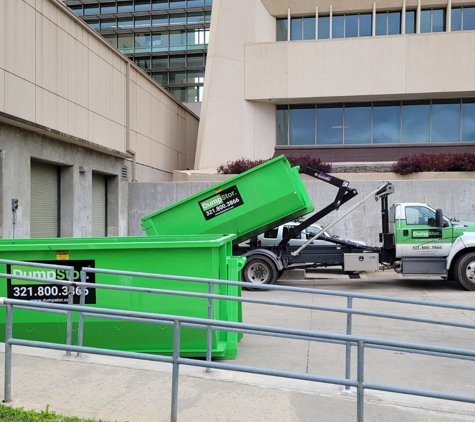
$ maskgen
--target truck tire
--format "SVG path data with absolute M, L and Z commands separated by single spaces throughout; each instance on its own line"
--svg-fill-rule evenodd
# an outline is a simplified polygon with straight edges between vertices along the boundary
M 270 259 L 264 256 L 260 255 L 258 256 L 254 256 L 248 257 L 245 265 L 242 271 L 243 276 L 243 280 L 248 283 L 257 284 L 273 284 L 277 281 L 278 275 L 278 271 L 276 266 L 274 262 Z
M 454 276 L 456 281 L 464 288 L 471 291 L 475 290 L 475 252 L 468 252 L 458 258 L 455 264 L 454 271 Z

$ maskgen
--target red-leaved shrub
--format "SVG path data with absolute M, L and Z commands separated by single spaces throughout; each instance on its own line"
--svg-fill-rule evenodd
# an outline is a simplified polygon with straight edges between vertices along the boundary
M 452 153 L 430 154 L 422 153 L 415 155 L 401 157 L 392 167 L 392 172 L 402 175 L 419 172 L 442 172 L 465 171 L 475 171 L 475 154 L 465 153 Z

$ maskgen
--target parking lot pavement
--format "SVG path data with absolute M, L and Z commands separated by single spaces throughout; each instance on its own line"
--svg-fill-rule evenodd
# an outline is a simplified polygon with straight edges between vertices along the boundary
M 170 420 L 171 365 L 167 364 L 93 355 L 67 356 L 62 352 L 14 346 L 12 388 L 13 406 L 43 410 L 48 403 L 52 410 L 63 414 L 114 421 L 145 422 Z M 203 369 L 181 365 L 180 370 L 178 422 L 240 421 L 343 422 L 356 421 L 356 400 L 354 392 L 335 385 L 235 372 L 212 370 L 209 374 Z M 371 349 L 365 355 L 365 380 L 468 395 L 475 391 L 475 362 L 411 354 L 404 352 Z M 278 284 L 328 291 L 354 292 L 450 303 L 475 304 L 475 292 L 467 292 L 441 279 L 421 279 L 405 278 L 393 272 L 359 274 L 359 279 L 331 270 L 306 271 L 305 278 L 282 277 Z M 339 345 L 245 334 L 239 345 L 239 355 L 229 363 L 344 378 L 344 346 Z M 365 396 L 365 421 L 453 422 L 475 420 L 475 405 L 367 390 Z M 475 349 L 474 330 L 355 315 L 353 319 L 353 334 L 415 342 Z M 326 332 L 346 333 L 346 314 L 312 309 L 301 309 L 285 306 L 243 303 L 243 322 Z M 446 319 L 474 323 L 473 312 L 354 299 L 354 307 L 395 314 L 419 316 L 436 319 Z M 326 295 L 271 291 L 243 291 L 243 297 L 272 299 L 276 302 L 296 302 L 329 307 L 345 307 L 347 299 Z M 355 373 L 355 361 L 353 356 L 352 377 Z M 3 364 L 0 373 L 3 377 Z

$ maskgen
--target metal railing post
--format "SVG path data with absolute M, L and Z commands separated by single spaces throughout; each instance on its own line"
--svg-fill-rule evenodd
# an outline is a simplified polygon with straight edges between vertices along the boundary
M 173 354 L 173 359 L 172 382 L 172 386 L 171 409 L 171 422 L 177 422 L 178 402 L 178 394 L 179 372 L 179 365 L 178 360 L 180 357 L 180 338 L 181 322 L 175 319 L 174 324 L 174 331 Z
M 357 389 L 357 422 L 364 422 L 364 384 L 363 386 L 364 380 L 364 342 L 360 340 L 357 343 L 357 380 L 358 384 Z
M 5 364 L 4 375 L 4 398 L 3 402 L 7 403 L 11 401 L 11 391 L 12 369 L 12 346 L 10 342 L 12 338 L 12 318 L 13 320 L 12 311 L 13 313 L 12 305 L 6 303 L 6 310 L 5 333 L 5 359 L 4 366 Z
M 346 342 L 346 353 L 345 374 L 345 378 L 349 380 L 351 377 L 351 342 Z M 347 321 L 346 334 L 351 336 L 352 332 L 352 313 L 348 311 L 347 316 Z M 347 297 L 347 309 L 352 309 L 353 301 L 353 297 Z M 348 390 L 351 388 L 347 384 L 344 389 Z
M 67 345 L 71 345 L 72 343 L 72 332 L 73 326 L 72 315 L 72 311 L 68 311 L 67 316 L 67 340 L 66 338 Z M 74 286 L 73 288 L 71 285 L 67 287 L 68 291 L 68 305 L 72 305 L 73 303 L 73 292 Z M 70 270 L 68 270 L 69 276 L 69 281 L 72 283 L 74 280 L 74 269 Z M 71 356 L 71 352 L 70 351 L 66 351 L 66 356 Z
M 206 353 L 206 361 L 209 362 L 212 360 L 212 329 L 208 325 L 207 330 Z M 210 296 L 208 299 L 208 311 L 207 318 L 212 320 L 213 316 L 213 300 Z M 213 294 L 214 286 L 215 285 L 211 282 L 208 284 L 209 288 L 209 295 Z M 206 373 L 210 373 L 211 372 L 211 368 L 207 367 L 206 369 Z
M 79 312 L 78 331 L 78 346 L 82 346 L 83 344 L 84 326 L 84 314 L 81 312 Z M 85 300 L 85 289 L 82 287 L 80 287 L 80 306 L 84 306 Z M 81 270 L 81 285 L 83 284 L 82 283 L 86 283 L 87 276 L 87 272 L 83 269 Z M 83 356 L 82 355 L 82 354 L 78 352 L 77 357 Z

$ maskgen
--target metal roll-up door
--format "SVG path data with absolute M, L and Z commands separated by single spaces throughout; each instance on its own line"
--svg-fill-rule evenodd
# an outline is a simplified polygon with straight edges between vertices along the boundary
M 92 177 L 92 237 L 100 237 L 107 236 L 107 180 L 105 176 L 93 172 Z
M 59 190 L 59 167 L 46 163 L 31 161 L 31 192 L 30 196 L 31 202 L 30 235 L 31 238 L 38 238 L 59 237 L 59 207 L 60 203 Z

